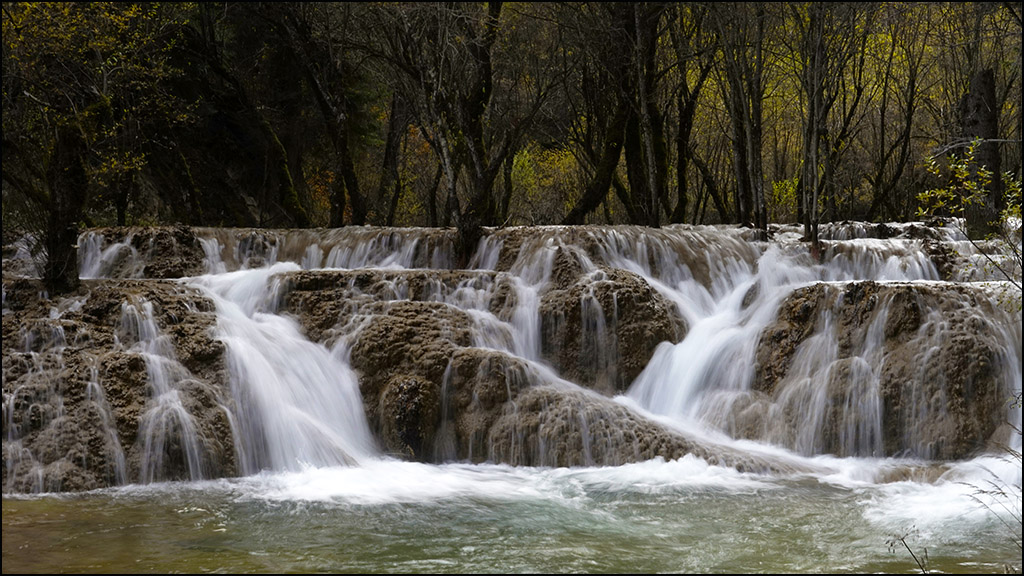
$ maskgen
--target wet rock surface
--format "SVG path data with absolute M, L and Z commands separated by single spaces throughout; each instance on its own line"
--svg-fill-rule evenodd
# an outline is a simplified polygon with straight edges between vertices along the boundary
M 806 467 L 698 438 L 613 398 L 628 389 L 660 346 L 682 341 L 689 331 L 669 293 L 678 284 L 695 283 L 711 290 L 716 276 L 754 264 L 764 239 L 741 229 L 578 227 L 490 229 L 471 270 L 451 269 L 451 230 L 287 230 L 158 228 L 102 230 L 108 247 L 121 241 L 122 247 L 107 254 L 106 276 L 150 279 L 86 280 L 78 292 L 60 300 L 47 299 L 39 282 L 25 276 L 26 265 L 7 267 L 14 250 L 5 249 L 3 343 L 5 491 L 83 490 L 130 482 L 236 475 L 235 439 L 229 415 L 234 405 L 224 343 L 217 339 L 214 304 L 185 283 L 153 279 L 193 276 L 208 270 L 203 243 L 216 239 L 227 270 L 284 262 L 337 269 L 277 273 L 266 311 L 294 316 L 306 337 L 333 349 L 356 371 L 367 421 L 382 453 L 421 462 L 486 461 L 529 466 L 613 465 L 693 454 L 709 462 L 754 472 L 802 472 Z M 1006 352 L 1000 330 L 1015 323 L 979 288 L 942 283 L 821 282 L 800 287 L 783 299 L 774 321 L 761 331 L 749 390 L 733 387 L 716 400 L 721 416 L 713 423 L 733 436 L 788 446 L 798 453 L 960 459 L 979 453 L 1004 425 L 1009 388 L 1004 368 L 1017 357 Z M 800 266 L 858 266 L 867 261 L 881 271 L 891 260 L 937 269 L 926 278 L 956 279 L 962 260 L 951 248 L 949 230 L 930 225 L 843 225 L 827 228 L 827 258 Z M 158 352 L 125 317 L 126 304 L 141 310 L 145 301 L 171 352 Z M 178 402 L 164 419 L 157 410 L 152 373 L 158 364 L 166 373 Z M 187 413 L 201 456 L 193 462 L 181 419 L 170 414 Z M 740 306 L 748 311 L 768 299 L 754 283 Z M 894 238 L 891 244 L 857 243 L 850 238 Z M 167 425 L 169 432 L 154 433 L 150 426 Z M 158 438 L 165 444 L 154 452 L 149 445 Z M 779 250 L 807 251 L 800 243 Z M 771 234 L 790 234 L 779 226 Z
M 502 406 L 526 381 L 520 361 L 501 352 L 474 346 L 474 320 L 467 313 L 443 302 L 415 300 L 374 300 L 372 294 L 394 297 L 393 284 L 384 290 L 381 283 L 393 273 L 331 273 L 333 280 L 343 279 L 335 289 L 306 291 L 318 281 L 315 273 L 297 273 L 281 309 L 295 314 L 311 338 L 348 347 L 352 366 L 359 374 L 360 389 L 369 423 L 387 453 L 426 462 L 450 460 L 481 460 L 485 458 L 487 433 Z M 344 302 L 346 297 L 364 300 L 356 307 L 321 306 L 321 301 Z M 365 290 L 353 295 L 351 280 L 361 284 Z M 410 278 L 414 287 L 419 275 L 414 273 Z M 423 294 L 413 288 L 411 295 Z
M 97 277 L 169 279 L 198 275 L 204 273 L 204 253 L 194 228 L 184 226 L 171 227 L 119 227 L 94 229 L 90 233 L 96 235 L 96 239 L 102 238 L 102 247 L 108 248 L 116 244 L 123 245 L 114 253 L 108 255 L 108 259 L 96 268 Z M 80 259 L 84 256 L 80 247 Z
M 540 307 L 543 357 L 565 378 L 608 395 L 624 392 L 648 362 L 660 342 L 678 343 L 685 335 L 685 327 L 671 303 L 657 292 L 641 276 L 619 269 L 602 268 L 588 274 L 579 274 L 567 288 L 549 290 L 543 295 Z
M 498 318 L 507 319 L 515 303 L 514 295 L 508 285 L 509 279 L 489 271 L 378 270 L 294 271 L 280 276 L 279 309 L 294 314 L 311 340 L 333 344 L 335 340 L 356 328 L 352 323 L 375 315 L 383 303 L 404 301 L 440 304 L 449 298 L 477 301 L 481 310 L 494 314 Z
M 797 290 L 782 303 L 776 321 L 762 331 L 758 348 L 754 388 L 759 409 L 746 413 L 762 415 L 759 421 L 743 420 L 747 437 L 758 437 L 775 424 L 764 419 L 773 401 L 794 431 L 814 410 L 793 400 L 805 374 L 797 374 L 801 349 L 807 354 L 816 346 L 826 368 L 813 373 L 827 382 L 823 415 L 815 448 L 846 457 L 858 440 L 883 448 L 879 456 L 911 455 L 922 458 L 951 460 L 973 456 L 985 449 L 989 441 L 1005 423 L 1011 383 L 1005 382 L 1003 363 L 1012 361 L 1003 349 L 1000 324 L 993 320 L 1004 316 L 983 291 L 969 286 L 859 282 L 842 285 L 818 284 Z M 879 426 L 874 430 L 850 419 L 869 417 L 851 406 L 852 399 L 873 403 Z M 870 354 L 880 355 L 872 363 L 865 360 Z M 881 438 L 852 438 L 876 433 Z M 791 445 L 799 442 L 791 435 L 786 438 Z M 829 342 L 812 341 L 825 337 Z
M 509 325 L 518 301 L 510 275 L 491 271 L 400 271 L 376 270 L 296 272 L 281 275 L 280 311 L 295 315 L 309 338 L 330 345 L 344 345 L 359 379 L 368 420 L 385 452 L 428 462 L 452 460 L 482 461 L 495 458 L 504 463 L 525 464 L 519 456 L 490 450 L 492 431 L 509 406 L 518 404 L 520 391 L 559 376 L 609 395 L 623 391 L 648 361 L 655 347 L 664 340 L 678 341 L 684 330 L 670 303 L 636 274 L 616 269 L 603 269 L 587 274 L 574 258 L 556 257 L 551 282 L 540 295 L 541 355 L 550 365 L 529 362 L 500 350 L 515 345 Z M 619 458 L 634 462 L 636 453 L 631 444 Z M 607 422 L 604 427 L 630 427 L 633 422 Z M 464 310 L 468 303 L 480 312 L 474 316 Z M 599 335 L 593 327 L 597 321 L 605 327 Z
M 214 317 L 212 304 L 194 291 L 172 281 L 84 281 L 79 291 L 58 301 L 40 297 L 42 287 L 30 280 L 7 283 L 3 327 L 4 453 L 10 466 L 5 470 L 4 490 L 17 492 L 86 490 L 142 480 L 143 461 L 147 453 L 145 430 L 139 430 L 154 406 L 149 378 L 151 364 L 123 320 L 124 305 L 151 302 L 157 324 L 174 345 L 176 370 L 188 375 L 179 382 L 178 395 L 195 424 L 202 448 L 200 470 L 190 470 L 180 447 L 172 442 L 159 452 L 158 463 L 151 458 L 146 463 L 157 479 L 188 479 L 199 473 L 203 478 L 234 474 L 231 428 L 220 406 L 229 400 L 223 345 L 213 338 Z
M 532 387 L 523 391 L 514 403 L 506 404 L 499 419 L 490 431 L 490 460 L 518 465 L 541 466 L 613 466 L 659 458 L 670 460 L 693 454 L 711 464 L 732 467 L 744 472 L 793 474 L 810 471 L 806 464 L 754 455 L 701 439 L 693 439 L 682 432 L 647 419 L 613 400 L 586 390 L 547 385 Z
M 754 262 L 759 254 L 753 242 L 759 235 L 741 227 L 708 227 L 676 225 L 657 229 L 634 226 L 557 226 L 533 228 L 521 227 L 494 230 L 486 240 L 487 246 L 499 246 L 498 255 L 493 266 L 495 270 L 519 272 L 536 265 L 537 255 L 545 251 L 556 252 L 552 280 L 563 290 L 568 282 L 574 282 L 579 273 L 592 271 L 596 267 L 622 268 L 624 261 L 630 261 L 651 275 L 671 283 L 683 279 L 674 276 L 683 268 L 685 278 L 693 278 L 706 287 L 712 285 L 717 269 L 732 262 Z

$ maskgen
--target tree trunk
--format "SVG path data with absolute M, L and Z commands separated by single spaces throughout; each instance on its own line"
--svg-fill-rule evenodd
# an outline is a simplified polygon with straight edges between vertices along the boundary
M 630 212 L 638 215 L 638 219 L 631 220 L 631 224 L 643 224 L 650 225 L 651 217 L 651 210 L 653 191 L 651 187 L 651 181 L 648 175 L 643 148 L 643 138 L 641 126 L 636 114 L 631 114 L 626 125 L 624 143 L 624 153 L 626 165 L 626 178 L 629 186 Z
M 516 152 L 514 151 L 509 153 L 504 162 L 502 170 L 503 178 L 503 193 L 498 208 L 498 219 L 503 223 L 508 221 L 512 195 L 514 189 L 513 174 Z
M 733 165 L 736 182 L 734 198 L 736 213 L 736 222 L 743 225 L 751 223 L 751 198 L 749 182 L 749 175 L 746 134 L 742 120 L 741 112 L 730 113 L 733 129 L 732 147 L 733 153 Z
M 647 195 L 644 199 L 644 210 L 647 216 L 646 225 L 659 228 L 660 222 L 659 203 L 665 196 L 662 184 L 665 180 L 664 167 L 665 146 L 663 142 L 655 142 L 664 138 L 660 118 L 655 119 L 657 112 L 651 110 L 655 107 L 652 102 L 655 81 L 652 76 L 656 69 L 655 57 L 656 53 L 656 44 L 653 39 L 661 13 L 644 17 L 641 3 L 634 3 L 634 22 L 636 29 L 636 43 L 639 49 L 636 59 L 636 80 L 638 89 L 640 132 L 643 142 L 643 157 L 645 168 Z M 648 29 L 652 23 L 654 30 Z
M 437 193 L 443 172 L 441 165 L 438 164 L 431 186 L 428 192 L 427 200 L 428 218 L 428 227 L 439 227 L 439 221 L 437 207 Z
M 51 201 L 46 240 L 47 257 L 44 274 L 44 282 L 52 295 L 67 293 L 76 289 L 79 284 L 78 257 L 77 253 L 78 225 L 81 218 L 86 196 L 87 178 L 82 160 L 86 151 L 85 143 L 80 132 L 72 126 L 61 126 L 58 131 L 48 176 Z
M 116 192 L 115 190 L 116 200 L 115 204 L 117 224 L 119 226 L 127 226 L 127 210 L 130 199 L 131 188 L 134 182 L 134 172 L 119 175 L 115 182 Z
M 627 222 L 632 223 L 642 223 L 643 219 L 636 202 L 631 194 L 631 190 L 623 183 L 618 173 L 613 172 L 611 182 L 612 188 L 626 212 Z
M 765 10 L 763 4 L 757 3 L 756 8 L 755 38 L 753 43 L 754 59 L 752 67 L 747 72 L 747 94 L 744 121 L 747 137 L 747 166 L 749 173 L 748 180 L 755 226 L 764 232 L 767 232 L 767 215 L 764 191 L 762 157 L 763 127 L 764 61 Z
M 337 144 L 337 150 L 339 158 L 339 167 L 351 205 L 351 217 L 353 225 L 365 225 L 367 212 L 364 198 L 362 196 L 349 145 L 348 129 L 339 129 Z
M 677 163 L 676 167 L 677 181 L 677 202 L 670 216 L 670 223 L 684 223 L 686 219 L 688 190 L 687 171 L 689 148 L 689 138 L 692 128 L 692 116 L 687 118 L 682 89 L 677 96 L 677 107 L 679 116 L 678 129 L 676 137 L 676 147 Z
M 390 115 L 378 190 L 378 198 L 385 198 L 389 192 L 392 192 L 391 200 L 386 221 L 386 226 L 393 226 L 402 187 L 399 178 L 398 164 L 401 141 L 407 125 L 407 118 L 404 105 L 396 93 L 392 99 Z
M 338 228 L 344 226 L 344 216 L 346 209 L 346 188 L 344 178 L 339 174 L 335 174 L 331 183 L 329 228 Z
M 202 209 L 199 200 L 200 193 L 192 175 L 190 167 L 184 155 L 179 148 L 178 156 L 181 166 L 186 188 L 186 197 L 189 208 L 188 217 L 188 223 L 193 226 L 197 226 L 202 224 Z
M 733 221 L 722 195 L 718 190 L 713 174 L 710 169 L 700 156 L 693 152 L 692 159 L 702 176 L 707 192 L 711 197 L 714 203 L 720 219 L 723 223 Z M 703 223 L 703 214 L 700 219 Z
M 804 186 L 808 188 L 804 193 L 804 198 L 807 203 L 804 207 L 804 239 L 812 244 L 812 252 L 817 253 L 819 248 L 818 229 L 820 218 L 819 198 L 820 188 L 819 154 L 820 142 L 820 135 L 827 113 L 823 110 L 824 72 L 825 66 L 823 16 L 821 6 L 812 6 L 808 31 L 809 54 L 808 62 L 804 71 L 804 85 L 808 100 L 808 108 L 805 126 Z
M 612 120 L 608 130 L 602 154 L 595 168 L 594 174 L 580 199 L 563 220 L 561 224 L 570 225 L 583 224 L 586 216 L 598 206 L 606 197 L 622 153 L 625 128 L 628 114 L 625 105 L 621 104 Z
M 387 215 L 385 225 L 390 227 L 395 225 L 394 223 L 403 188 L 400 181 L 397 178 L 392 180 L 392 185 L 391 196 Z M 379 193 L 386 195 L 386 191 L 382 189 Z
M 993 141 L 998 138 L 998 110 L 996 102 L 994 73 L 992 69 L 986 69 L 976 74 L 972 80 L 969 91 L 961 103 L 962 120 L 964 136 L 969 139 L 981 139 L 982 141 L 975 151 L 975 168 L 986 168 L 991 174 L 991 179 L 987 186 L 984 197 L 967 205 L 966 214 L 968 234 L 972 238 L 981 239 L 996 231 L 999 225 L 998 221 L 1002 200 L 1002 183 L 1000 175 L 1000 159 L 998 143 Z
M 308 227 L 309 219 L 298 198 L 288 163 L 287 153 L 279 138 L 270 123 L 255 106 L 251 112 L 255 114 L 267 147 L 267 159 L 278 187 L 277 198 L 278 204 L 297 227 Z

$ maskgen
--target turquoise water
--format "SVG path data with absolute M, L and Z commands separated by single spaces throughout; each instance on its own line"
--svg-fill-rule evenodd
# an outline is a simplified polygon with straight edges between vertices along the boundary
M 927 551 L 930 571 L 1003 573 L 1004 565 L 1020 566 L 1020 523 L 1004 525 L 996 514 L 972 498 L 973 487 L 957 481 L 875 483 L 855 480 L 862 471 L 902 467 L 895 461 L 832 461 L 836 474 L 780 478 L 740 473 L 689 457 L 673 462 L 654 461 L 613 468 L 542 469 L 481 465 L 429 466 L 383 460 L 361 468 L 325 468 L 220 481 L 139 486 L 74 495 L 3 498 L 3 572 L 347 572 L 356 573 L 607 572 L 824 573 L 917 572 L 917 565 L 902 545 L 892 551 L 886 542 L 899 533 L 920 557 Z M 1020 489 L 1005 502 L 1020 508 Z

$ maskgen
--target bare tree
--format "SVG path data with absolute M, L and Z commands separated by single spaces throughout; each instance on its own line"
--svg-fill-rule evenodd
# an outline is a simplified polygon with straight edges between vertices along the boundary
M 505 163 L 543 103 L 550 87 L 543 74 L 536 74 L 532 83 L 519 82 L 511 65 L 512 55 L 497 44 L 502 32 L 502 2 L 489 2 L 485 6 L 443 3 L 386 5 L 373 6 L 364 29 L 384 32 L 362 40 L 362 49 L 384 62 L 393 74 L 391 82 L 410 106 L 421 134 L 435 152 L 444 175 L 445 189 L 445 220 L 455 225 L 460 238 L 459 249 L 462 259 L 468 258 L 481 234 L 481 227 L 497 223 L 503 203 L 494 193 L 496 181 Z M 461 177 L 465 178 L 467 194 L 465 199 L 460 198 L 457 183 Z
M 700 5 L 687 6 L 680 4 L 672 12 L 673 17 L 669 27 L 670 40 L 675 54 L 675 65 L 679 81 L 675 89 L 676 97 L 677 128 L 675 136 L 676 152 L 676 203 L 670 214 L 670 221 L 676 223 L 685 222 L 688 207 L 689 187 L 688 169 L 695 152 L 692 137 L 699 98 L 714 65 L 712 45 L 714 41 L 713 35 L 705 30 L 707 9 Z M 692 84 L 689 77 L 691 66 L 696 66 L 697 79 Z
M 736 181 L 736 216 L 741 223 L 752 225 L 763 230 L 767 225 L 767 213 L 765 204 L 762 161 L 763 107 L 766 87 L 767 64 L 765 48 L 769 14 L 768 7 L 762 3 L 714 3 L 710 8 L 713 22 L 719 38 L 722 57 L 723 95 L 732 128 L 733 164 Z
M 832 198 L 834 191 L 829 188 L 841 148 L 849 139 L 850 131 L 863 91 L 863 80 L 854 83 L 854 100 L 840 116 L 837 129 L 830 134 L 829 120 L 838 99 L 847 93 L 845 80 L 853 62 L 854 76 L 863 73 L 863 44 L 870 29 L 870 14 L 874 11 L 874 6 L 855 3 L 811 3 L 804 5 L 791 5 L 794 21 L 798 30 L 799 45 L 796 51 L 800 56 L 799 76 L 805 99 L 803 172 L 801 177 L 802 211 L 806 239 L 818 248 L 818 228 L 822 214 L 822 197 Z
M 925 58 L 927 47 L 925 40 L 932 24 L 928 8 L 911 6 L 903 7 L 886 6 L 881 24 L 886 33 L 888 48 L 882 55 L 884 60 L 875 64 L 881 72 L 876 84 L 881 97 L 875 108 L 871 128 L 873 145 L 868 148 L 872 166 L 867 177 L 872 189 L 872 198 L 866 219 L 873 220 L 883 215 L 891 220 L 905 216 L 897 206 L 896 191 L 911 160 L 911 144 L 916 114 L 920 106 L 929 66 Z

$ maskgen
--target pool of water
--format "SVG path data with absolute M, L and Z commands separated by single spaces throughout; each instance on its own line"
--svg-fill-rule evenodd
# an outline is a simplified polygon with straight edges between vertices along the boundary
M 902 543 L 889 544 L 899 534 L 932 571 L 951 573 L 1002 573 L 1007 565 L 1020 571 L 1020 488 L 1001 499 L 978 498 L 978 487 L 947 471 L 936 480 L 883 482 L 858 480 L 905 464 L 894 461 L 829 461 L 836 473 L 777 477 L 741 473 L 689 457 L 669 462 L 659 460 L 608 468 L 529 468 L 457 464 L 434 466 L 383 460 L 355 468 L 312 468 L 299 472 L 204 482 L 151 484 L 72 495 L 5 496 L 3 500 L 3 572 L 61 573 L 66 572 L 290 572 L 411 573 L 606 572 L 825 573 L 920 572 L 917 564 Z M 1016 507 L 1016 519 L 1004 511 Z

